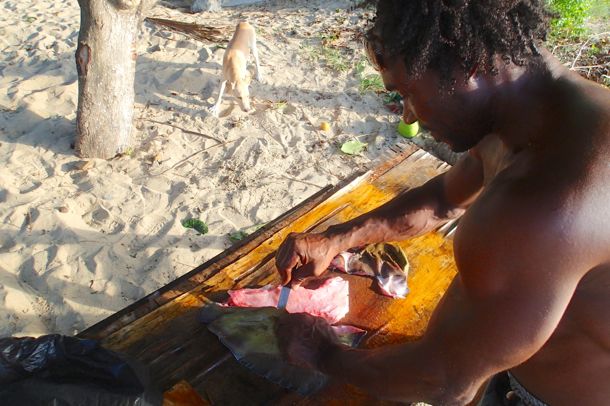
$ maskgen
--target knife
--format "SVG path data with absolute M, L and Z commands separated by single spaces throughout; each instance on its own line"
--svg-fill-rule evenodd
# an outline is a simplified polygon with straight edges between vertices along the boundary
M 284 285 L 286 286 L 282 286 L 279 297 L 277 308 L 280 309 L 285 309 L 287 304 L 291 289 L 288 285 Z

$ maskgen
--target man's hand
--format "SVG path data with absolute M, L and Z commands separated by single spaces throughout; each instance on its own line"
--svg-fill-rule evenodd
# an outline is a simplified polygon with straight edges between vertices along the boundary
M 287 360 L 291 363 L 302 367 L 321 370 L 321 362 L 324 357 L 329 355 L 331 351 L 344 347 L 339 341 L 336 335 L 328 323 L 324 319 L 304 313 L 299 313 L 293 314 L 285 313 L 279 319 L 276 332 L 281 350 Z
M 276 256 L 276 265 L 282 279 L 282 284 L 288 284 L 293 278 L 298 280 L 308 276 L 320 276 L 327 268 L 334 257 L 342 251 L 352 248 L 380 242 L 399 241 L 414 237 L 430 231 L 461 214 L 475 199 L 482 190 L 484 177 L 481 159 L 472 154 L 468 154 L 463 157 L 448 171 L 434 178 L 423 185 L 412 189 L 396 197 L 383 205 L 348 222 L 331 226 L 323 233 L 291 233 L 280 247 Z
M 319 276 L 326 271 L 332 260 L 338 253 L 333 247 L 330 239 L 321 234 L 297 233 L 291 233 L 279 247 L 276 257 L 276 265 L 282 280 L 282 284 L 288 284 L 292 279 L 299 280 L 309 276 Z

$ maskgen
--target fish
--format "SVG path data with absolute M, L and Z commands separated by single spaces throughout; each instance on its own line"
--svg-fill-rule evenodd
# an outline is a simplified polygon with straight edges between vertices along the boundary
M 211 302 L 205 305 L 200 314 L 201 321 L 206 324 L 208 328 L 231 352 L 237 361 L 255 373 L 285 388 L 293 390 L 304 396 L 309 396 L 323 388 L 328 382 L 329 378 L 321 372 L 293 365 L 287 362 L 281 352 L 276 334 L 276 325 L 280 317 L 287 311 L 273 307 L 263 307 L 255 308 L 227 306 Z M 357 346 L 364 335 L 366 331 L 353 326 L 345 325 L 341 326 L 331 326 L 342 343 L 349 346 Z
M 290 313 L 307 313 L 317 317 L 322 317 L 330 324 L 334 324 L 341 320 L 349 311 L 349 285 L 347 281 L 338 276 L 316 280 L 311 283 L 292 287 L 285 309 Z M 229 298 L 226 304 L 230 306 L 247 307 L 276 307 L 279 301 L 282 286 L 267 285 L 261 288 L 246 288 L 228 291 Z
M 409 291 L 407 283 L 407 279 L 409 268 L 409 262 L 402 248 L 394 244 L 386 243 L 372 244 L 362 248 L 343 252 L 337 255 L 331 262 L 330 268 L 346 273 L 371 277 L 375 279 L 380 289 L 383 294 L 395 298 L 405 298 Z

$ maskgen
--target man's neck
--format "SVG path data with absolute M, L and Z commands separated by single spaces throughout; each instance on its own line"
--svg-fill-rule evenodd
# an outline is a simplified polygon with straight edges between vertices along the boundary
M 557 118 L 558 110 L 561 110 L 565 100 L 560 82 L 564 78 L 569 76 L 570 72 L 548 52 L 544 51 L 540 65 L 534 68 L 528 69 L 511 64 L 500 70 L 499 78 L 502 82 L 498 87 L 498 91 L 494 103 L 495 122 L 496 126 L 495 131 L 510 149 L 516 151 L 527 149 L 544 142 L 546 138 L 553 134 L 560 124 Z

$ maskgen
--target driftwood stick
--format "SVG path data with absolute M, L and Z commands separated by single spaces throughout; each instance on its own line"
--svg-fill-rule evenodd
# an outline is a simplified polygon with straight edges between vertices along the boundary
M 574 69 L 578 60 L 580 57 L 582 53 L 582 52 L 586 46 L 590 41 L 590 39 L 587 39 L 581 46 L 579 49 L 579 50 L 571 65 L 570 69 Z
M 175 164 L 161 172 L 157 174 L 153 174 L 150 176 L 159 176 L 173 169 L 179 165 L 187 161 L 193 157 L 201 153 L 222 145 L 227 145 L 229 144 L 237 141 L 237 139 L 235 140 L 227 141 L 216 144 L 206 148 L 201 149 L 188 156 Z
M 579 69 L 585 70 L 586 69 L 601 68 L 605 67 L 607 66 L 603 64 L 599 64 L 597 65 L 592 65 L 580 66 L 576 66 L 572 69 L 578 70 Z
M 321 189 L 326 186 L 321 186 L 312 182 L 310 182 L 292 177 L 289 176 L 284 174 L 275 175 L 275 176 L 280 177 L 296 182 L 316 187 L 319 189 Z
M 606 35 L 610 34 L 610 30 L 606 32 L 602 32 L 590 35 L 587 39 L 581 46 L 576 56 L 571 65 L 570 69 L 574 69 L 576 66 L 576 64 L 586 46 L 591 42 L 591 39 L 598 37 L 602 37 Z
M 146 121 L 157 124 L 162 125 L 170 126 L 171 127 L 180 130 L 185 133 L 198 136 L 216 141 L 218 143 L 223 143 L 223 141 L 219 139 L 209 135 L 182 128 L 182 127 L 177 126 L 169 123 L 166 123 L 150 119 L 143 119 Z
M 170 29 L 170 30 L 187 35 L 201 41 L 206 42 L 217 43 L 228 42 L 225 28 L 220 29 L 215 27 L 192 23 L 188 23 L 166 19 L 148 17 L 144 20 L 159 26 Z

